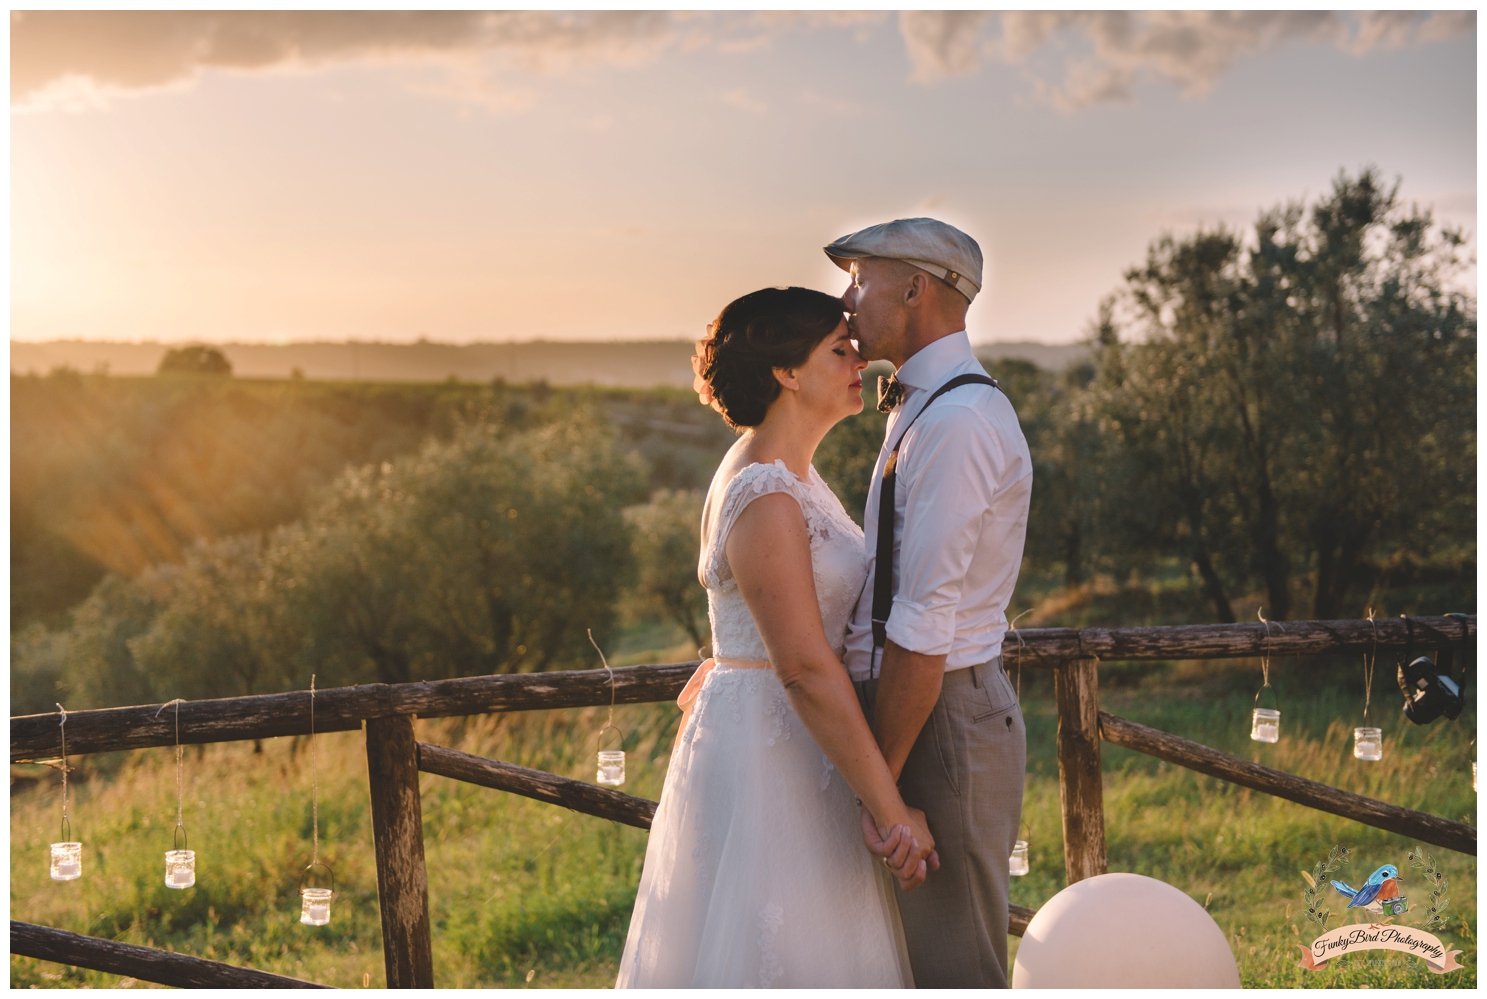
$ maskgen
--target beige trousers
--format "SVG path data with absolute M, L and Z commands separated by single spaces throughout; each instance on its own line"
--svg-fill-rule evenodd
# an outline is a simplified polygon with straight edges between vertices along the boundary
M 1008 988 L 1011 973 L 1007 965 L 1009 858 L 1019 830 L 1026 763 L 1025 727 L 1015 694 L 998 658 L 989 664 L 946 672 L 940 698 L 911 750 L 899 784 L 905 802 L 924 811 L 940 857 L 940 868 L 912 893 L 895 890 L 917 988 Z M 866 717 L 873 719 L 878 680 L 855 683 Z

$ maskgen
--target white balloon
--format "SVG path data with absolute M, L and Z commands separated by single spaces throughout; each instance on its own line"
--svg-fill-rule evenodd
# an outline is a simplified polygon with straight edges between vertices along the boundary
M 1113 873 L 1090 878 L 1067 887 L 1036 912 L 1019 944 L 1012 974 L 1012 988 L 1240 988 L 1238 967 L 1224 933 L 1204 908 L 1179 889 L 1158 880 L 1130 873 Z

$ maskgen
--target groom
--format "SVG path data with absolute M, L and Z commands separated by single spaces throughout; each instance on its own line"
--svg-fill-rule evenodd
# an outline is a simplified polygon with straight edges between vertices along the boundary
M 1022 558 L 1032 482 L 1031 457 L 1013 407 L 972 354 L 964 317 L 982 282 L 982 253 L 973 238 L 938 220 L 919 218 L 889 222 L 843 237 L 824 249 L 852 278 L 843 300 L 850 331 L 865 359 L 891 361 L 897 376 L 881 380 L 879 409 L 889 413 L 885 443 L 876 465 L 863 523 L 870 562 L 869 578 L 849 626 L 846 662 L 879 743 L 907 804 L 924 810 L 941 864 L 914 890 L 896 893 L 917 987 L 1008 987 L 1007 949 L 1009 857 L 1019 828 L 1026 754 L 1024 722 L 1001 657 L 1009 604 Z M 863 831 L 870 850 L 884 854 L 875 824 L 867 818 Z

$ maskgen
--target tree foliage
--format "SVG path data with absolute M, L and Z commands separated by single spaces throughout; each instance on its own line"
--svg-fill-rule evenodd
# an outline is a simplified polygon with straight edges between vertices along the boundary
M 169 349 L 159 363 L 157 371 L 160 375 L 177 374 L 201 375 L 226 377 L 232 375 L 232 365 L 224 353 L 215 347 L 200 345 Z
M 449 438 L 460 413 L 477 406 L 485 393 L 480 386 L 386 385 L 108 377 L 59 370 L 47 376 L 11 376 L 11 620 L 21 626 L 39 620 L 57 625 L 109 571 L 132 579 L 152 564 L 182 563 L 197 541 L 213 542 L 241 533 L 267 531 L 305 516 L 320 492 L 349 464 L 379 463 L 412 453 L 429 437 Z
M 414 457 L 346 470 L 308 517 L 264 536 L 247 534 L 196 547 L 182 566 L 162 566 L 130 581 L 110 574 L 70 616 L 69 626 L 52 633 L 39 626 L 24 632 L 14 651 L 17 709 L 46 710 L 51 688 L 69 694 L 75 707 L 258 693 L 307 685 L 313 671 L 323 685 L 424 679 L 544 669 L 587 662 L 586 628 L 602 638 L 613 624 L 616 601 L 633 572 L 630 538 L 621 510 L 643 494 L 643 470 L 593 415 L 578 414 L 520 431 L 493 420 L 467 424 L 449 441 L 430 440 Z
M 448 443 L 431 442 L 412 460 L 349 471 L 302 526 L 281 534 L 274 585 L 303 592 L 296 601 L 308 616 L 305 626 L 317 660 L 339 675 L 370 677 L 384 682 L 541 669 L 586 660 L 586 628 L 602 638 L 613 622 L 614 604 L 632 570 L 629 537 L 620 511 L 643 493 L 643 469 L 618 448 L 596 420 L 582 415 L 511 435 L 492 422 L 467 426 Z
M 633 555 L 637 569 L 630 610 L 635 617 L 669 620 L 683 629 L 696 648 L 709 645 L 709 628 L 706 592 L 699 582 L 700 532 L 704 495 L 701 491 L 662 491 L 654 495 L 649 503 L 628 508 L 625 517 L 632 530 Z
M 1463 236 L 1435 225 L 1428 211 L 1403 206 L 1372 170 L 1337 177 L 1331 193 L 1310 207 L 1296 202 L 1262 213 L 1249 237 L 1223 229 L 1158 240 L 1103 314 L 1094 342 L 1097 371 L 1090 406 L 1105 439 L 1102 460 L 1116 481 L 1145 493 L 1143 506 L 1131 505 L 1110 537 L 1185 553 L 1200 576 L 1215 618 L 1233 621 L 1232 597 L 1258 583 L 1272 619 L 1294 616 L 1298 601 L 1309 596 L 1308 615 L 1329 619 L 1349 610 L 1394 567 L 1468 542 L 1474 517 L 1475 439 L 1475 304 L 1461 289 Z

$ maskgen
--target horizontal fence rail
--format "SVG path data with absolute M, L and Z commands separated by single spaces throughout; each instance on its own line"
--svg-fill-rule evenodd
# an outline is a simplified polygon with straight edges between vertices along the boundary
M 315 692 L 314 719 L 316 732 L 358 730 L 365 719 L 407 716 L 431 718 L 554 708 L 608 705 L 611 700 L 611 682 L 604 670 L 494 675 L 402 684 L 373 684 L 324 689 Z M 309 734 L 310 696 L 308 690 L 285 693 L 182 702 L 180 706 L 180 741 L 186 745 Z M 68 712 L 66 732 L 69 755 L 175 745 L 174 712 L 159 713 L 159 704 Z M 613 669 L 615 703 L 645 703 L 675 698 L 701 662 Z M 54 713 L 11 717 L 11 763 L 60 755 L 59 715 Z
M 355 730 L 367 719 L 409 715 L 426 718 L 554 708 L 662 701 L 675 698 L 699 662 L 615 668 L 612 682 L 604 670 L 495 675 L 401 684 L 373 684 L 326 689 L 315 694 L 315 728 L 321 732 Z M 1267 652 L 1266 626 L 1259 623 L 1112 629 L 1028 629 L 1009 634 L 1003 646 L 1007 664 L 1051 668 L 1066 660 L 1096 658 L 1111 661 L 1243 658 Z M 195 744 L 309 734 L 309 693 L 297 692 L 184 702 L 180 706 L 180 742 Z M 173 746 L 176 740 L 174 712 L 160 713 L 158 704 L 71 712 L 67 718 L 67 742 L 72 754 Z M 1271 623 L 1268 641 L 1270 655 L 1322 654 L 1372 649 L 1375 629 L 1367 620 Z M 1384 618 L 1376 622 L 1378 648 L 1424 650 L 1468 646 L 1475 641 L 1476 618 L 1472 617 Z M 57 713 L 11 717 L 11 763 L 59 756 L 61 748 Z
M 658 803 L 581 781 L 420 742 L 417 746 L 418 770 L 428 773 L 520 795 L 648 830 L 651 826 Z
M 1009 632 L 1003 643 L 1004 660 L 1010 664 L 1020 656 L 1044 666 L 1056 666 L 1056 661 L 1093 658 L 1109 661 L 1246 658 L 1268 653 L 1273 656 L 1308 655 L 1372 649 L 1376 637 L 1378 648 L 1445 648 L 1468 644 L 1475 639 L 1476 616 L 1451 616 L 1377 619 L 1372 625 L 1366 620 L 1271 622 L 1268 631 L 1264 623 L 1115 628 L 1047 628 Z
M 129 977 L 141 981 L 183 988 L 321 989 L 329 986 L 182 954 L 81 935 L 67 931 L 13 920 L 10 924 L 11 954 Z
M 1405 836 L 1473 856 L 1477 855 L 1477 830 L 1472 826 L 1386 803 L 1257 764 L 1153 728 L 1102 712 L 1098 713 L 1101 738 L 1110 743 L 1230 782 Z

